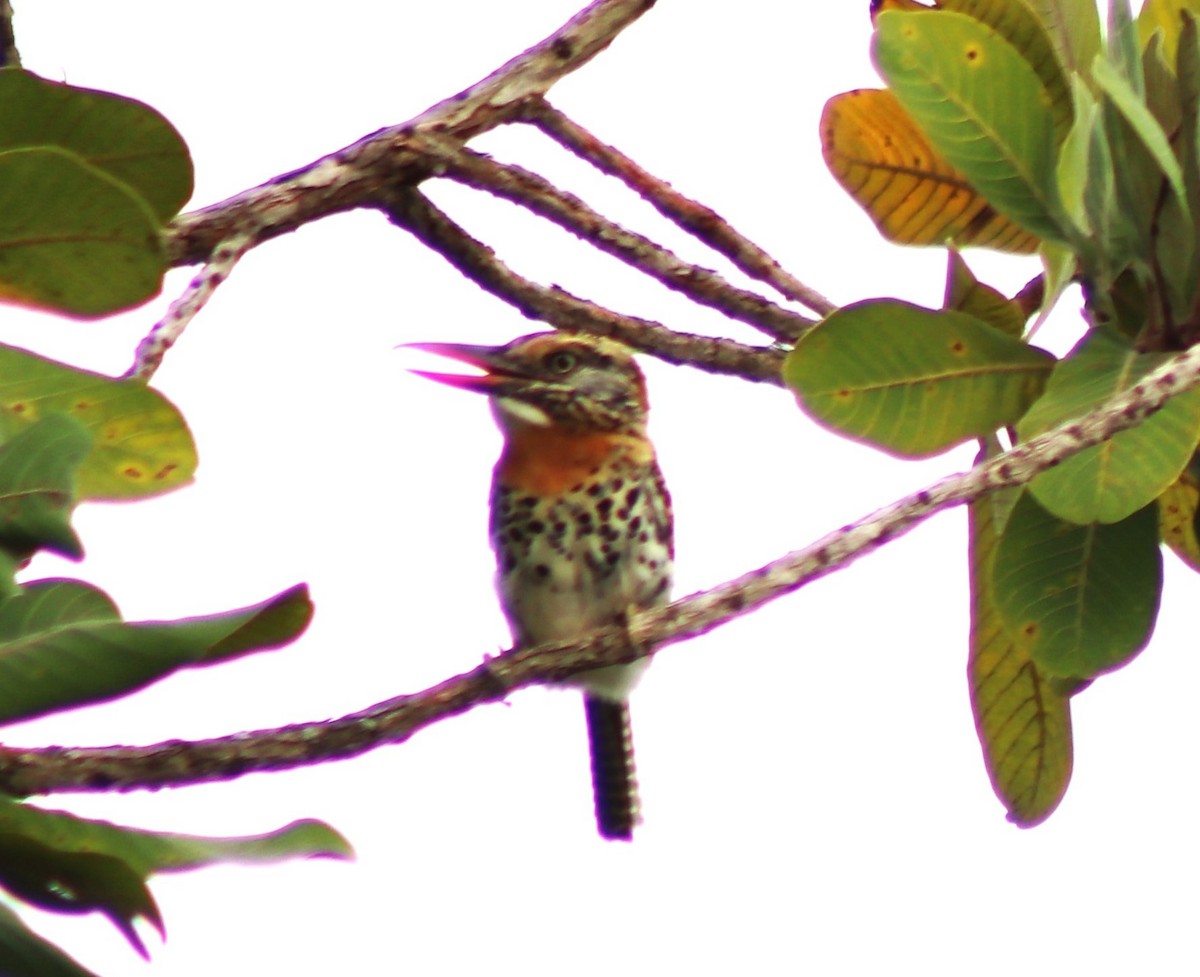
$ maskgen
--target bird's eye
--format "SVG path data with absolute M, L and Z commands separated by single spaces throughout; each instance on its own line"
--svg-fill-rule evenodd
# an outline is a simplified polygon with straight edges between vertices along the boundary
M 545 362 L 549 370 L 557 374 L 565 374 L 570 372 L 575 368 L 577 361 L 575 355 L 566 351 L 558 351 L 549 355 Z

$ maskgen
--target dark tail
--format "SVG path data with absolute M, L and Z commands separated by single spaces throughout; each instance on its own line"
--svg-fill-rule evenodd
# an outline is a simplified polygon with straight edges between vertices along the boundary
M 584 694 L 590 750 L 596 822 L 600 836 L 610 840 L 632 840 L 633 826 L 640 819 L 629 710 L 626 703 Z

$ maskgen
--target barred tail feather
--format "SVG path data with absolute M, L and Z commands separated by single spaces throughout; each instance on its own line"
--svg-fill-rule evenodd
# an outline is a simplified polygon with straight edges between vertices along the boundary
M 598 831 L 602 837 L 611 840 L 632 840 L 633 827 L 640 819 L 629 710 L 627 703 L 584 694 L 590 750 L 595 813 Z

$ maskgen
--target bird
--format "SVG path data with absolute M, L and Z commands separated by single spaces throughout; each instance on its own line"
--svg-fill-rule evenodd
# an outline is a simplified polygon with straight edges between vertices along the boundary
M 409 346 L 465 363 L 484 372 L 477 376 L 413 370 L 416 374 L 460 389 L 486 394 L 504 441 L 491 487 L 489 533 L 497 564 L 495 584 L 516 647 L 577 639 L 598 628 L 625 625 L 631 613 L 668 603 L 674 566 L 674 529 L 671 500 L 647 432 L 648 402 L 644 377 L 629 348 L 611 339 L 564 332 L 540 332 L 497 346 L 415 342 Z M 590 756 L 597 833 L 606 840 L 631 841 L 640 813 L 628 697 L 650 659 L 578 673 L 565 683 L 582 687 Z

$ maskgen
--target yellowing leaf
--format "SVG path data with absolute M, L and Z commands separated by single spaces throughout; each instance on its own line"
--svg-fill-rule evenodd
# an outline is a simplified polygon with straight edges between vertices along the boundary
M 917 0 L 872 0 L 871 7 L 871 16 L 873 21 L 878 14 L 886 10 L 900 10 L 904 11 L 937 9 L 935 5 L 917 2 Z
M 93 436 L 92 448 L 78 470 L 76 486 L 80 499 L 123 499 L 158 494 L 190 482 L 197 463 L 192 437 L 178 411 L 163 395 L 137 380 L 118 380 L 68 366 L 13 347 L 0 345 L 0 441 L 25 425 L 55 412 L 74 418 Z
M 1200 573 L 1200 540 L 1197 535 L 1197 516 L 1200 511 L 1200 478 L 1189 468 L 1158 498 L 1160 533 L 1163 540 L 1185 564 Z
M 1148 44 L 1153 34 L 1157 31 L 1161 32 L 1164 53 L 1169 63 L 1173 63 L 1179 39 L 1183 10 L 1190 11 L 1193 15 L 1200 16 L 1200 2 L 1196 0 L 1145 0 L 1137 19 L 1137 27 L 1140 40 L 1143 46 Z
M 886 238 L 901 244 L 977 246 L 1018 253 L 1030 253 L 1038 247 L 1037 237 L 997 213 L 932 146 L 889 91 L 863 89 L 838 95 L 827 102 L 821 121 L 822 148 L 826 164 L 843 188 L 864 208 Z
M 1005 632 L 992 597 L 993 560 L 997 536 L 997 509 L 1008 501 L 991 495 L 972 504 L 969 508 L 971 613 L 970 651 L 968 677 L 972 709 L 987 771 L 995 792 L 1007 810 L 1010 821 L 1027 828 L 1042 822 L 1058 805 L 1066 790 L 1072 770 L 1072 735 L 1069 698 L 1057 691 L 1032 661 L 1027 651 Z

